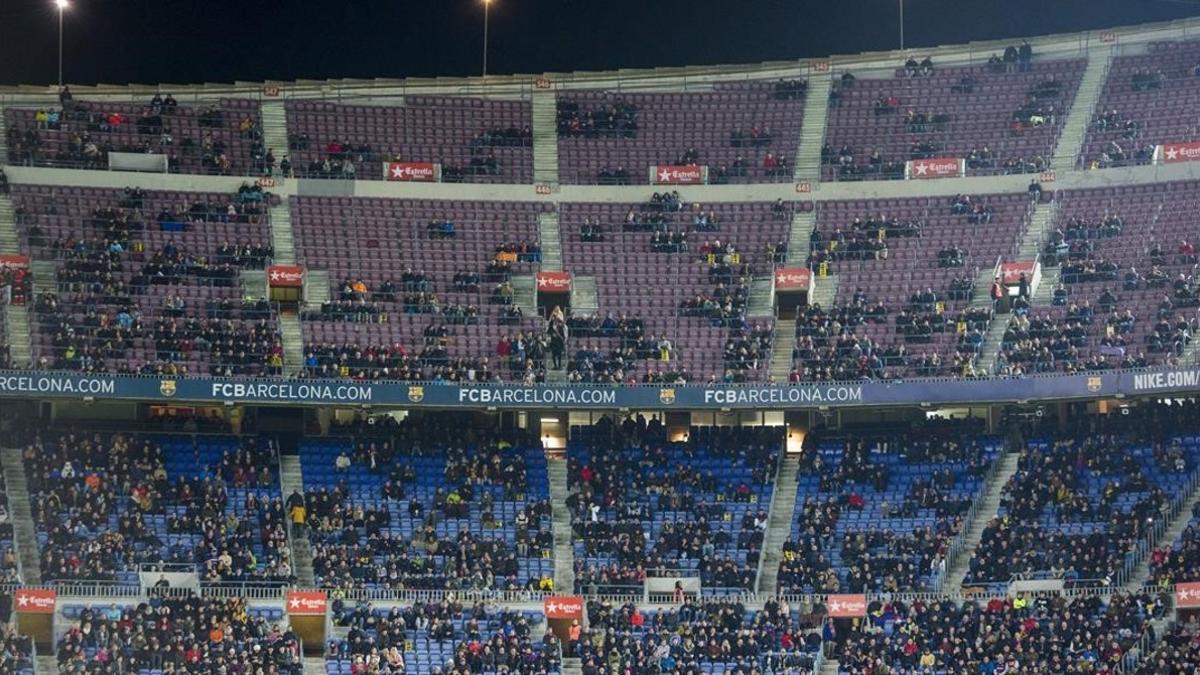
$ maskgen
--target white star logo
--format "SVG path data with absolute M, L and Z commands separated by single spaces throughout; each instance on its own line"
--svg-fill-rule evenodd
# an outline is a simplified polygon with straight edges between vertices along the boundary
M 1179 153 L 1178 149 L 1169 146 L 1165 153 L 1168 160 L 1173 160 L 1177 158 Z
M 17 602 L 19 606 L 27 606 L 29 603 L 29 598 L 24 595 L 19 595 L 17 598 Z
M 669 181 L 672 175 L 670 171 L 666 169 L 661 169 L 659 172 L 659 181 L 664 183 Z
M 402 166 L 398 164 L 394 164 L 392 168 L 391 173 L 394 178 L 402 178 L 404 175 L 404 170 Z
M 301 604 L 301 600 L 297 597 L 293 597 L 289 602 L 290 608 L 295 609 L 299 608 Z
M 928 175 L 928 165 L 924 162 L 919 162 L 914 165 L 914 167 L 917 175 Z

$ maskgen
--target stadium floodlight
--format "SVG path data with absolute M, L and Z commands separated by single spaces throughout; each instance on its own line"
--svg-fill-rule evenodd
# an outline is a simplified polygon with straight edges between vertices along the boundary
M 58 86 L 61 91 L 63 84 L 63 19 L 64 11 L 70 7 L 69 0 L 53 0 L 58 12 Z
M 899 25 L 900 49 L 902 52 L 905 48 L 904 11 L 904 6 L 905 0 L 898 0 L 899 4 Z
M 489 26 L 489 10 L 493 0 L 482 0 L 484 7 L 484 31 L 483 46 L 482 69 L 482 77 L 486 79 L 488 67 L 488 48 Z

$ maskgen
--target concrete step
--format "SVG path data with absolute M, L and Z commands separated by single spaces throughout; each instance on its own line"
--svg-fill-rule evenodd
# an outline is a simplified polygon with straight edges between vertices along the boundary
M 1134 553 L 1137 561 L 1131 568 L 1123 586 L 1130 591 L 1135 591 L 1150 581 L 1149 563 L 1150 553 L 1154 547 L 1163 546 L 1169 546 L 1178 541 L 1191 521 L 1193 510 L 1200 502 L 1200 481 L 1192 485 L 1191 491 L 1179 500 L 1176 511 L 1164 530 L 1139 554 Z
M 285 374 L 292 376 L 300 374 L 303 370 L 305 358 L 303 334 L 299 318 L 295 313 L 280 313 L 279 318 L 280 331 L 283 343 L 283 357 Z
M 4 305 L 6 329 L 10 360 L 13 365 L 19 367 L 28 367 L 32 362 L 32 342 L 29 310 L 26 305 Z
M 273 262 L 284 265 L 295 265 L 294 236 L 291 223 L 289 203 L 285 202 L 278 205 L 272 206 L 269 210 L 272 244 L 274 251 Z
M 792 354 L 795 343 L 796 320 L 792 319 L 778 319 L 775 324 L 775 334 L 773 343 L 769 374 L 772 379 L 777 382 L 786 382 L 791 372 L 793 365 Z
M 996 517 L 1000 505 L 1003 488 L 1017 471 L 1019 456 L 1019 452 L 1005 452 L 998 460 L 998 464 L 986 482 L 981 496 L 975 506 L 975 514 L 968 524 L 954 558 L 948 561 L 948 571 L 943 580 L 942 589 L 953 593 L 960 588 L 969 569 L 969 563 L 981 539 L 984 530 L 989 522 Z
M 808 87 L 805 100 L 802 127 L 794 164 L 794 180 L 798 182 L 804 180 L 815 182 L 820 179 L 820 151 L 824 142 L 828 111 L 828 98 L 832 85 L 832 77 L 828 74 L 813 76 L 808 81 Z
M 13 215 L 13 209 L 11 199 L 8 194 L 0 194 L 0 254 L 11 255 L 20 255 L 20 248 L 19 235 Z M 0 166 L 4 163 L 7 154 L 0 154 Z
M 293 573 L 296 577 L 298 585 L 303 588 L 316 588 L 313 570 L 311 546 L 306 534 L 293 533 L 289 531 L 289 540 Z M 295 455 L 280 455 L 280 470 L 281 492 L 285 501 L 294 492 L 304 493 L 303 475 L 299 457 Z M 290 515 L 288 520 L 290 524 Z
M 753 277 L 748 299 L 746 316 L 751 319 L 761 319 L 773 317 L 775 308 L 774 285 L 774 276 L 769 276 Z
M 810 252 L 809 238 L 816 224 L 815 211 L 804 212 L 798 211 L 793 214 L 788 243 L 788 252 L 786 258 L 788 266 L 795 267 L 806 266 Z
M 576 276 L 572 278 L 571 303 L 572 312 L 576 314 L 595 314 L 598 310 L 598 296 L 595 276 Z
M 833 306 L 838 293 L 839 283 L 838 275 L 832 274 L 825 277 L 813 277 L 813 287 L 810 291 L 809 298 L 809 304 L 819 304 L 824 308 L 829 308 Z
M 1034 307 L 1048 307 L 1052 305 L 1054 290 L 1058 287 L 1061 282 L 1061 267 L 1057 266 L 1051 267 L 1047 267 L 1043 266 L 1041 270 L 1041 279 L 1030 299 L 1031 303 Z
M 552 528 L 554 543 L 554 567 L 555 571 L 554 588 L 559 593 L 574 593 L 575 579 L 573 553 L 573 535 L 570 523 L 570 514 L 566 504 L 569 494 L 567 476 L 567 461 L 563 458 L 548 458 L 548 475 L 552 516 Z
M 288 128 L 284 101 L 277 99 L 263 99 L 260 104 L 261 115 L 263 127 L 263 145 L 274 154 L 277 164 L 288 154 Z
M 535 91 L 532 97 L 532 110 L 534 177 L 534 182 L 554 185 L 559 182 L 558 149 L 557 142 L 557 118 L 556 95 L 554 89 L 540 89 Z
M 0 459 L 7 491 L 8 508 L 14 530 L 15 545 L 22 581 L 28 585 L 37 585 L 43 582 L 40 567 L 40 551 L 22 459 L 22 451 L 18 448 L 3 448 L 0 452 Z
M 267 272 L 264 270 L 242 270 L 240 273 L 240 284 L 242 291 L 244 297 L 259 299 L 268 297 L 268 287 Z
M 1087 129 L 1093 117 L 1107 78 L 1113 56 L 1113 47 L 1106 45 L 1089 50 L 1088 61 L 1070 110 L 1062 124 L 1058 142 L 1052 155 L 1051 166 L 1055 171 L 1067 171 L 1075 168 L 1086 137 Z
M 306 305 L 315 308 L 330 300 L 331 294 L 329 271 L 325 270 L 319 270 L 305 269 L 304 300 Z
M 794 455 L 784 455 L 775 482 L 769 513 L 768 527 L 763 547 L 763 557 L 756 586 L 759 593 L 770 595 L 777 593 L 777 576 L 783 547 L 790 535 L 797 494 L 797 478 L 799 470 L 799 458 Z
M 977 372 L 986 373 L 994 373 L 1004 335 L 1012 314 L 997 314 L 992 318 L 982 344 L 976 365 Z
M 54 261 L 40 260 L 31 260 L 30 265 L 30 270 L 33 285 L 32 292 L 35 297 L 39 294 L 44 293 L 56 293 L 58 289 L 56 269 L 56 265 Z
M 539 235 L 542 250 L 541 271 L 562 271 L 562 254 L 560 224 L 558 214 L 554 212 L 543 212 L 538 215 Z
M 1020 243 L 1018 251 L 1018 258 L 1023 261 L 1032 261 L 1036 259 L 1042 248 L 1043 244 L 1047 241 L 1052 230 L 1057 212 L 1057 203 L 1052 201 L 1047 203 L 1036 203 L 1031 214 L 1029 227 L 1024 234 Z
M 519 307 L 526 317 L 535 316 L 537 311 L 536 299 L 537 297 L 536 278 L 534 274 L 527 274 L 523 275 L 513 275 L 510 280 L 514 292 L 513 299 L 514 304 Z

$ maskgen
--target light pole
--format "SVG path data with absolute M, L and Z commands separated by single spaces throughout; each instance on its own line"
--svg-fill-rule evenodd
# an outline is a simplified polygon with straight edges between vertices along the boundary
M 900 48 L 902 52 L 905 48 L 904 5 L 904 0 L 899 0 L 899 20 Z
M 70 6 L 68 0 L 55 0 L 55 5 L 58 10 L 58 88 L 61 90 L 63 86 L 63 28 L 64 24 L 63 17 L 64 11 Z
M 484 5 L 484 36 L 483 45 L 482 74 L 483 78 L 486 78 L 488 67 L 488 49 L 489 27 L 489 11 L 492 0 L 482 0 Z

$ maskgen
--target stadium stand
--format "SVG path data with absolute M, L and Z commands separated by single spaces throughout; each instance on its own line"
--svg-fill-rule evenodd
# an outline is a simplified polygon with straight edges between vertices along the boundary
M 417 603 L 408 607 L 386 610 L 361 603 L 353 608 L 335 609 L 333 619 L 336 625 L 350 627 L 345 638 L 330 640 L 326 648 L 325 672 L 329 675 L 350 675 L 358 673 L 414 673 L 418 675 L 447 672 L 545 674 L 561 673 L 562 650 L 558 638 L 548 630 L 541 637 L 534 633 L 543 621 L 542 612 L 495 609 L 481 603 L 469 607 L 445 600 L 440 603 Z
M 773 251 L 782 244 L 785 251 L 792 208 L 784 203 L 725 203 L 708 205 L 685 202 L 677 192 L 666 192 L 639 204 L 561 204 L 564 267 L 576 275 L 595 277 L 598 304 L 595 318 L 577 311 L 575 319 L 628 319 L 640 322 L 640 334 L 615 337 L 602 334 L 580 336 L 585 351 L 603 354 L 616 348 L 633 350 L 625 353 L 619 378 L 613 368 L 598 367 L 591 354 L 576 354 L 573 381 L 623 381 L 735 382 L 765 380 L 774 330 L 769 319 L 747 319 L 747 310 L 752 278 L 772 275 L 775 262 Z
M 383 163 L 390 161 L 440 163 L 443 182 L 529 183 L 533 177 L 531 110 L 528 101 L 439 96 L 412 96 L 382 105 L 346 105 L 316 101 L 288 101 L 287 108 L 290 160 L 294 174 L 314 178 L 383 180 Z
M 170 172 L 218 175 L 261 175 L 269 172 L 281 148 L 266 148 L 263 143 L 262 122 L 258 104 L 253 100 L 224 98 L 195 105 L 181 105 L 169 93 L 140 103 L 62 99 L 59 106 L 35 108 L 6 107 L 8 161 L 12 164 L 61 168 L 108 169 L 110 152 L 166 155 Z
M 330 198 L 296 198 L 293 203 L 298 263 L 330 273 L 330 301 L 305 313 L 305 372 L 311 376 L 352 376 L 359 379 L 468 380 L 544 380 L 546 360 L 545 322 L 519 305 L 512 278 L 536 271 L 542 255 L 537 226 L 539 205 L 518 203 Z
M 989 468 L 1002 449 L 1001 439 L 982 434 L 977 423 L 929 424 L 901 433 L 822 438 L 819 434 L 806 437 L 797 487 L 796 512 L 788 541 L 784 545 L 778 580 L 781 591 L 812 593 L 850 593 L 936 590 L 945 572 L 950 544 L 963 530 Z
M 931 66 L 931 74 L 911 74 L 910 69 L 898 69 L 893 77 L 842 79 L 832 99 L 822 156 L 824 180 L 904 179 L 905 161 L 935 158 L 966 159 L 968 176 L 1039 172 L 1046 169 L 1085 67 L 1083 60 L 1034 60 L 1028 68 L 1006 68 L 1003 64 Z
M 1200 98 L 1200 82 L 1197 78 L 1197 66 L 1200 62 L 1200 41 L 1150 42 L 1142 54 L 1117 56 L 1113 59 L 1102 95 L 1092 118 L 1085 144 L 1079 160 L 1087 169 L 1151 163 L 1157 144 L 1195 141 L 1198 129 L 1188 112 Z
M 97 372 L 143 372 L 167 374 L 280 374 L 282 363 L 282 343 L 271 306 L 259 300 L 245 299 L 238 276 L 242 269 L 263 269 L 272 256 L 268 208 L 272 195 L 247 184 L 235 194 L 144 191 L 140 189 L 67 188 L 45 185 L 17 185 L 13 186 L 14 217 L 22 237 L 21 248 L 35 260 L 53 262 L 56 287 L 35 289 L 33 353 L 39 367 Z
M 754 428 L 692 427 L 683 441 L 669 439 L 660 420 L 628 419 L 619 426 L 606 422 L 587 428 L 573 428 L 568 454 L 569 483 L 575 488 L 568 500 L 575 545 L 576 589 L 587 593 L 640 594 L 646 576 L 698 576 L 705 589 L 752 589 L 760 560 L 782 432 L 778 427 Z
M 140 584 L 139 570 L 156 570 L 164 562 L 195 571 L 203 581 L 271 583 L 280 584 L 292 581 L 284 509 L 279 490 L 278 463 L 274 449 L 256 439 L 221 436 L 160 436 L 76 432 L 38 439 L 26 447 L 23 457 L 41 552 L 42 578 L 67 582 L 78 580 Z
M 802 81 L 716 82 L 710 91 L 679 93 L 646 93 L 623 91 L 560 91 L 557 98 L 557 114 L 560 154 L 560 176 L 564 182 L 579 184 L 647 184 L 652 165 L 707 165 L 709 184 L 791 182 L 793 175 L 792 165 L 803 117 L 806 83 Z
M 282 609 L 249 606 L 246 600 L 190 597 L 153 598 L 137 604 L 108 603 L 104 606 L 69 604 L 63 607 L 62 614 L 68 625 L 59 629 L 56 650 L 58 672 L 83 673 L 129 672 L 134 673 L 179 673 L 205 671 L 248 672 L 275 672 L 297 675 L 303 672 L 299 640 L 285 623 Z
M 319 586 L 349 589 L 491 589 L 550 588 L 553 576 L 546 462 L 539 440 L 519 432 L 482 428 L 459 416 L 408 422 L 375 437 L 310 439 L 299 448 L 305 480 L 305 494 L 287 496 L 289 513 L 300 503 L 313 549 L 315 577 Z
M 1049 307 L 1020 306 L 1008 323 L 997 371 L 1009 373 L 1092 370 L 1174 363 L 1183 355 L 1200 323 L 1197 312 L 1200 302 L 1194 271 L 1197 260 L 1194 243 L 1197 233 L 1192 216 L 1200 194 L 1200 184 L 1188 181 L 1139 186 L 1126 186 L 1059 193 L 1055 227 L 1042 247 L 1041 260 L 1046 267 L 1059 267 L 1062 286 Z

